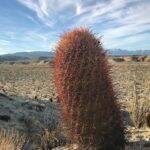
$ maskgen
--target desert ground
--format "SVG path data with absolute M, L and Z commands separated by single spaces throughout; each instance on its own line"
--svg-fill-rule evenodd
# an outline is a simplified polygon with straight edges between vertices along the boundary
M 57 100 L 57 95 L 55 91 L 54 80 L 54 72 L 53 63 L 45 63 L 41 63 L 19 64 L 0 64 L 0 140 L 0 150 L 20 150 L 18 149 L 33 150 L 38 149 L 43 150 L 58 149 L 58 150 L 73 149 L 70 145 L 70 140 L 66 138 L 64 133 L 63 128 L 60 124 L 61 121 L 60 116 L 61 112 Z M 118 102 L 121 106 L 122 116 L 126 129 L 127 146 L 126 147 L 127 150 L 146 150 L 150 149 L 150 131 L 148 119 L 148 116 L 150 112 L 150 62 L 118 62 L 110 61 L 111 70 L 110 71 L 112 78 L 115 90 L 118 98 Z

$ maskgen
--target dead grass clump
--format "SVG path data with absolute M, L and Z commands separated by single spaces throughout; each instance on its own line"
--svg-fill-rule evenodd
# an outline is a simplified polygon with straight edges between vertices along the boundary
M 125 62 L 129 62 L 133 61 L 132 57 L 130 56 L 125 56 L 124 59 Z
M 135 102 L 131 103 L 131 109 L 132 115 L 131 113 L 133 123 L 136 128 L 138 128 L 142 127 L 147 124 L 146 121 L 147 123 L 147 119 L 146 114 L 147 114 L 149 110 L 148 103 L 145 101 L 140 101 L 136 99 Z
M 146 115 L 150 110 L 150 106 L 149 101 L 145 96 L 144 92 L 143 87 L 142 87 L 145 79 L 144 78 L 143 72 L 142 72 L 140 68 L 143 66 L 139 65 L 135 68 L 134 72 L 131 71 L 133 83 L 132 100 L 132 102 L 130 102 L 130 109 L 133 122 L 134 126 L 137 128 L 143 127 L 146 123 Z
M 10 131 L 5 131 L 7 130 L 0 129 L 0 150 L 20 150 L 22 149 L 24 145 L 26 140 L 25 136 L 20 134 L 16 131 L 14 129 Z
M 150 62 L 150 56 L 147 56 L 144 60 L 144 62 Z

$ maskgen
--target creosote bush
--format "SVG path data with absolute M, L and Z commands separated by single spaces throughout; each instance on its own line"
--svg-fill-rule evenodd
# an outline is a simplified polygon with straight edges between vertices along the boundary
M 59 42 L 56 48 L 55 67 L 55 78 L 56 88 L 62 111 L 63 121 L 68 130 L 68 135 L 73 143 L 77 143 L 79 145 L 79 149 L 113 150 L 117 150 L 124 149 L 125 140 L 124 133 L 124 127 L 121 118 L 120 111 L 116 96 L 113 88 L 111 79 L 110 74 L 110 68 L 108 65 L 106 58 L 105 53 L 102 47 L 100 40 L 93 35 L 88 29 L 81 28 L 77 28 L 72 31 L 64 33 Z

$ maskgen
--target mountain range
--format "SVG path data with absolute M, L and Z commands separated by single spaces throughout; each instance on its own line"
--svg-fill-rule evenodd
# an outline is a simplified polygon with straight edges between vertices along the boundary
M 54 52 L 42 51 L 34 51 L 32 52 L 18 52 L 11 54 L 0 55 L 0 62 L 9 61 L 18 61 L 25 60 L 23 61 L 34 60 L 41 60 L 52 59 L 54 56 Z
M 54 57 L 55 53 L 56 52 L 40 51 L 35 51 L 31 52 L 19 52 L 11 54 L 0 55 L 0 62 L 8 61 L 12 61 L 27 60 L 39 60 L 52 59 Z M 133 51 L 118 49 L 109 49 L 105 51 L 107 52 L 106 53 L 111 56 L 124 56 L 141 55 L 150 55 L 150 50 L 137 50 Z
M 135 50 L 133 51 L 129 50 L 115 49 L 110 49 L 106 50 L 108 55 L 115 56 L 129 56 L 138 55 L 140 56 L 143 55 L 141 56 L 146 55 L 150 55 L 150 50 Z

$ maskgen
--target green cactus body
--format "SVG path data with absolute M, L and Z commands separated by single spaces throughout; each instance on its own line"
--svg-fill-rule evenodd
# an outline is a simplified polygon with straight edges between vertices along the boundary
M 82 28 L 78 28 L 72 31 L 67 32 L 62 36 L 56 48 L 55 67 L 55 80 L 57 93 L 59 98 L 62 111 L 62 114 L 65 125 L 67 127 L 69 136 L 73 142 L 77 143 L 85 149 L 110 150 L 119 150 L 124 148 L 125 139 L 124 136 L 124 129 L 123 124 L 121 118 L 119 107 L 115 93 L 113 89 L 109 68 L 104 51 L 99 40 L 87 29 Z

